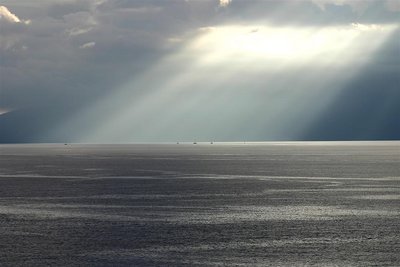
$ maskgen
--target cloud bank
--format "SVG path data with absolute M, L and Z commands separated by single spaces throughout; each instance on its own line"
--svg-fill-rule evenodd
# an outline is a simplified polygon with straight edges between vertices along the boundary
M 341 94 L 341 89 L 351 91 L 351 79 L 359 79 L 365 90 L 367 99 L 380 99 L 388 117 L 397 112 L 386 97 L 396 97 L 391 88 L 399 75 L 399 56 L 395 46 L 399 31 L 386 29 L 399 24 L 399 5 L 397 0 L 344 1 L 340 0 L 279 1 L 211 0 L 198 1 L 176 0 L 167 1 L 83 0 L 38 1 L 28 0 L 3 0 L 0 10 L 0 57 L 1 87 L 0 110 L 13 110 L 0 116 L 0 141 L 89 141 L 98 132 L 98 142 L 116 141 L 196 139 L 207 138 L 226 140 L 247 138 L 260 140 L 271 139 L 295 139 L 305 135 L 306 129 L 290 134 L 287 128 L 296 122 L 300 128 L 314 128 L 313 123 L 320 124 L 320 116 L 331 103 L 337 103 L 334 98 L 344 98 L 359 94 Z M 331 113 L 323 117 L 337 122 L 336 131 L 340 131 L 339 120 L 332 117 L 335 109 L 331 108 Z M 315 130 L 311 136 L 327 137 L 327 133 Z M 372 84 L 385 95 L 380 98 L 376 97 Z M 359 108 L 357 120 L 368 121 Z M 364 84 L 362 73 L 375 79 Z M 396 129 L 387 127 L 387 133 Z M 273 36 L 275 40 L 270 40 L 265 36 Z M 370 74 L 379 71 L 379 75 Z M 340 72 L 339 65 L 344 66 Z

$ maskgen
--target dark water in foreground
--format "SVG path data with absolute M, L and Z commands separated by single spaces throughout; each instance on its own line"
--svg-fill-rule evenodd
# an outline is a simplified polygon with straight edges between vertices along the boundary
M 176 266 L 400 266 L 400 142 L 348 143 L 306 143 L 158 145 L 0 145 L 0 266 Z

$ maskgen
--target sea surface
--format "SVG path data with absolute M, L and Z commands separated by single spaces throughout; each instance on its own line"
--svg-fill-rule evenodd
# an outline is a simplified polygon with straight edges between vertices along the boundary
M 129 144 L 125 145 L 42 144 L 0 145 L 0 266 L 400 266 L 400 142 L 274 142 L 268 143 Z

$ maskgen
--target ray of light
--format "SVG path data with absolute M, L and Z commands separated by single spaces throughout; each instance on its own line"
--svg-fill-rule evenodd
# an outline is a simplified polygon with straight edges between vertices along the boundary
M 278 27 L 254 24 L 245 26 L 231 25 L 203 29 L 180 51 L 163 59 L 155 66 L 119 89 L 117 93 L 89 108 L 84 120 L 103 112 L 101 121 L 95 127 L 91 127 L 79 141 L 135 141 L 160 139 L 195 138 L 203 136 L 219 136 L 223 138 L 235 138 L 232 132 L 241 131 L 253 138 L 257 138 L 257 134 L 268 129 L 269 133 L 264 133 L 267 138 L 276 138 L 291 127 L 300 117 L 311 119 L 329 100 L 344 83 L 354 75 L 360 67 L 368 62 L 369 57 L 396 27 L 392 25 L 366 25 L 356 24 L 323 28 L 311 27 Z M 305 128 L 307 119 L 303 119 L 298 125 Z

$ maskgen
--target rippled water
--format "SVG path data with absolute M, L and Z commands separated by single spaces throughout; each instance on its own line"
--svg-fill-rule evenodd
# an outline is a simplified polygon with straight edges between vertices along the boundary
M 0 266 L 79 266 L 218 266 L 223 265 L 246 266 L 400 266 L 400 142 L 298 142 L 294 143 L 207 144 L 105 145 L 50 144 L 46 145 L 0 145 Z

